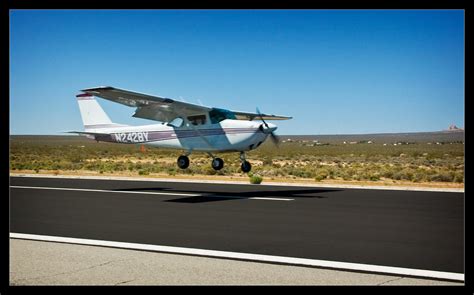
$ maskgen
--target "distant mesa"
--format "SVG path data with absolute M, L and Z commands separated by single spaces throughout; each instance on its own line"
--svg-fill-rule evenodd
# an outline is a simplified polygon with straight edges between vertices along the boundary
M 459 128 L 455 125 L 453 124 L 452 123 L 446 131 L 464 131 L 464 129 L 463 128 Z

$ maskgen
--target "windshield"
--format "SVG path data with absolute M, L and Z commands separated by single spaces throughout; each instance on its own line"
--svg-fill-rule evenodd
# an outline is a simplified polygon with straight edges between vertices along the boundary
M 222 109 L 214 108 L 209 112 L 209 116 L 212 124 L 216 124 L 226 119 L 236 119 L 236 117 L 234 113 L 228 110 Z

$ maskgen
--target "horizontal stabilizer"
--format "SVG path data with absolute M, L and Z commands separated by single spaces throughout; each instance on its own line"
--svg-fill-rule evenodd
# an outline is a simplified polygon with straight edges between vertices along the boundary
M 63 133 L 70 133 L 82 135 L 110 135 L 107 133 L 103 133 L 91 132 L 75 131 L 68 131 Z
M 75 134 L 84 135 L 88 138 L 93 139 L 99 141 L 109 141 L 111 137 L 111 134 L 107 133 L 90 132 L 76 131 L 69 131 L 63 133 L 71 133 Z

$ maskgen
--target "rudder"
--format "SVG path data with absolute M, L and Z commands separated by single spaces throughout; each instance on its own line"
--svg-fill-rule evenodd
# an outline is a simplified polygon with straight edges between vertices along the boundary
M 107 127 L 111 125 L 117 125 L 113 123 L 94 97 L 88 94 L 80 94 L 76 96 L 85 130 L 90 129 L 103 128 Z

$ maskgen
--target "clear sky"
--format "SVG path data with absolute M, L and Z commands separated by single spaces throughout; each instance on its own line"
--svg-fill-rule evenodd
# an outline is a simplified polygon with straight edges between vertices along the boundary
M 293 116 L 293 120 L 277 122 L 279 134 L 343 134 L 434 131 L 446 129 L 451 123 L 464 128 L 464 10 L 459 10 L 215 10 L 10 10 L 10 134 L 60 134 L 64 131 L 84 130 L 75 96 L 81 89 L 99 86 L 112 86 L 217 107 L 253 112 L 257 106 L 264 113 Z M 148 124 L 154 122 L 130 117 L 136 109 L 97 99 L 114 122 L 133 125 Z

